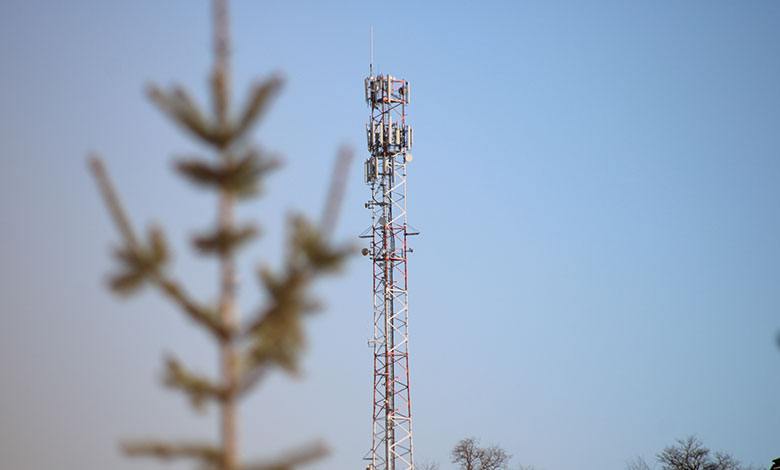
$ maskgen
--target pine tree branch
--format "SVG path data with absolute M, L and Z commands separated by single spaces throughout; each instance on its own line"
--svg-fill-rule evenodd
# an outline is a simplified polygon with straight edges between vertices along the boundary
M 277 459 L 270 461 L 245 464 L 241 467 L 241 470 L 290 470 L 325 456 L 329 453 L 328 449 L 321 443 L 315 443 L 289 453 Z
M 187 91 L 179 85 L 174 85 L 168 92 L 153 84 L 148 85 L 147 94 L 151 101 L 175 122 L 202 140 L 218 149 L 227 149 L 232 144 L 242 141 L 244 136 L 259 120 L 270 105 L 272 99 L 282 87 L 282 80 L 278 77 L 274 77 L 252 86 L 244 108 L 237 117 L 231 118 L 228 114 L 227 71 L 215 69 L 212 78 L 213 97 L 215 109 L 212 116 L 206 115 Z
M 101 157 L 96 154 L 91 154 L 88 158 L 89 165 L 97 182 L 103 198 L 107 205 L 110 214 L 129 248 L 134 248 L 138 245 L 137 240 L 130 223 L 117 196 L 106 170 Z
M 224 401 L 226 393 L 223 387 L 215 383 L 206 376 L 192 372 L 186 369 L 176 358 L 170 356 L 166 358 L 166 369 L 164 379 L 165 386 L 178 389 L 188 394 L 193 406 L 197 409 L 202 409 L 207 399 L 220 401 Z
M 193 301 L 178 283 L 162 274 L 163 273 L 156 273 L 152 280 L 157 286 L 164 293 L 173 301 L 193 320 L 198 324 L 204 327 L 213 334 L 216 338 L 227 338 L 231 333 L 231 329 L 221 321 L 214 310 L 202 306 Z
M 192 241 L 195 247 L 204 254 L 211 254 L 215 253 L 220 255 L 231 253 L 256 237 L 259 230 L 250 224 L 240 228 L 232 227 L 228 229 L 217 229 L 207 234 L 195 236 Z
M 250 369 L 276 364 L 291 373 L 296 372 L 298 359 L 304 342 L 301 320 L 301 316 L 310 310 L 311 303 L 306 301 L 304 289 L 309 282 L 309 276 L 305 273 L 288 266 L 288 271 L 280 279 L 268 270 L 262 270 L 259 275 L 271 302 L 267 309 L 257 315 L 256 320 L 249 324 L 246 334 L 252 343 L 247 352 L 246 362 Z
M 194 443 L 180 443 L 176 444 L 157 441 L 149 441 L 147 442 L 137 442 L 125 443 L 121 445 L 121 449 L 127 456 L 134 457 L 154 457 L 167 460 L 185 458 L 199 460 L 207 464 L 217 465 L 223 457 L 224 451 L 220 448 L 210 444 Z
M 263 82 L 254 84 L 250 90 L 249 95 L 244 108 L 240 114 L 235 127 L 235 134 L 236 138 L 240 138 L 260 120 L 269 106 L 272 98 L 277 95 L 284 81 L 279 77 L 274 76 Z
M 248 336 L 260 333 L 262 329 L 296 332 L 295 321 L 299 314 L 315 310 L 317 306 L 314 302 L 305 299 L 305 290 L 316 275 L 339 267 L 344 258 L 352 252 L 352 247 L 344 247 L 337 249 L 330 247 L 327 241 L 337 218 L 345 184 L 345 179 L 352 156 L 352 151 L 342 147 L 335 165 L 322 216 L 321 229 L 314 228 L 303 216 L 295 216 L 291 218 L 292 234 L 287 249 L 285 272 L 283 276 L 276 276 L 267 269 L 259 271 L 259 277 L 271 299 L 271 304 L 243 329 L 242 336 Z M 256 346 L 252 363 L 261 365 L 264 361 Z M 287 338 L 298 349 L 302 343 L 295 337 Z M 285 323 L 289 323 L 287 329 L 279 326 Z M 275 349 L 260 347 L 267 350 Z
M 222 159 L 215 163 L 198 158 L 191 158 L 179 160 L 176 165 L 177 170 L 195 184 L 212 187 L 229 191 L 239 197 L 243 198 L 255 195 L 261 190 L 261 179 L 280 166 L 280 159 L 272 155 L 267 155 L 254 146 L 243 151 L 243 155 L 238 158 Z
M 322 273 L 336 269 L 347 255 L 352 251 L 351 247 L 343 248 L 333 248 L 324 240 L 319 231 L 301 216 L 291 218 L 291 229 L 284 269 L 280 276 L 267 269 L 260 270 L 259 277 L 269 299 L 269 305 L 244 327 L 242 337 L 249 340 L 250 344 L 246 351 L 247 377 L 244 386 L 258 380 L 252 376 L 254 368 L 263 368 L 273 365 L 278 365 L 290 373 L 296 373 L 298 360 L 304 345 L 304 339 L 301 321 L 302 315 L 316 310 L 319 305 L 306 297 L 306 292 L 311 283 Z
M 342 147 L 339 152 L 336 162 L 334 166 L 330 184 L 324 207 L 320 224 L 322 232 L 326 238 L 329 238 L 337 222 L 345 188 L 350 165 L 354 154 L 352 150 L 346 147 Z
M 212 96 L 215 115 L 220 123 L 227 123 L 229 111 L 230 79 L 230 41 L 229 4 L 228 0 L 212 0 L 213 33 L 214 43 L 214 63 L 212 79 Z
M 126 269 L 112 279 L 112 287 L 121 293 L 128 293 L 139 287 L 144 280 L 156 286 L 182 309 L 190 318 L 210 331 L 218 338 L 227 337 L 231 332 L 219 319 L 214 311 L 196 304 L 178 283 L 167 276 L 162 267 L 169 257 L 163 235 L 161 230 L 154 228 L 150 231 L 147 246 L 142 245 L 137 238 L 111 182 L 102 160 L 98 156 L 94 155 L 89 158 L 89 163 L 110 213 L 121 235 L 126 246 L 115 254 Z
M 228 137 L 222 128 L 218 127 L 212 118 L 205 116 L 189 93 L 180 86 L 175 86 L 169 91 L 165 91 L 155 85 L 151 84 L 147 86 L 147 94 L 150 100 L 159 107 L 161 111 L 167 115 L 175 122 L 201 139 L 205 142 L 217 147 L 222 146 Z

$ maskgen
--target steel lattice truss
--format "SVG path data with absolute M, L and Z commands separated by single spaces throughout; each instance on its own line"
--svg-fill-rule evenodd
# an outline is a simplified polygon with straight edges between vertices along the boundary
M 373 432 L 373 446 L 367 457 L 370 470 L 413 470 L 412 427 L 409 382 L 407 280 L 407 237 L 416 233 L 408 232 L 406 218 L 406 163 L 411 161 L 412 129 L 406 124 L 406 106 L 409 102 L 409 84 L 404 80 L 382 75 L 365 79 L 366 99 L 371 111 L 370 122 L 366 125 L 369 157 L 365 164 L 365 179 L 372 192 L 371 200 L 365 206 L 372 211 L 372 227 L 361 236 L 371 240 L 369 250 L 363 252 L 373 260 L 374 335 L 372 343 L 374 352 Z

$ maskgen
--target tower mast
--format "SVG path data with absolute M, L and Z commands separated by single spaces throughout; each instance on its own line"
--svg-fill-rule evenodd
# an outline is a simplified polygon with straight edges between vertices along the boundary
M 406 120 L 406 107 L 409 102 L 410 90 L 408 81 L 387 75 L 373 76 L 373 52 L 370 76 L 365 79 L 365 97 L 370 110 L 370 118 L 366 128 L 369 156 L 364 165 L 365 181 L 371 188 L 371 199 L 365 204 L 372 214 L 372 225 L 360 237 L 370 239 L 370 249 L 364 249 L 364 254 L 370 256 L 373 266 L 374 337 L 372 343 L 374 355 L 373 406 L 373 442 L 371 450 L 365 459 L 369 460 L 368 470 L 413 470 L 412 428 L 409 381 L 407 282 L 407 237 L 418 233 L 408 231 L 406 216 L 406 165 L 413 159 L 409 151 L 413 141 L 413 132 Z

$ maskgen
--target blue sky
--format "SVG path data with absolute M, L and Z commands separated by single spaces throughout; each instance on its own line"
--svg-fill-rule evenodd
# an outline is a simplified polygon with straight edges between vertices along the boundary
M 241 217 L 258 220 L 266 230 L 261 242 L 247 251 L 243 269 L 242 307 L 249 312 L 260 299 L 251 274 L 258 261 L 278 262 L 284 217 L 292 208 L 319 215 L 336 149 L 345 142 L 357 149 L 337 234 L 351 241 L 370 224 L 360 162 L 365 158 L 364 125 L 368 115 L 362 89 L 369 62 L 368 25 L 374 25 L 375 71 L 407 78 L 413 90 L 408 119 L 415 129 L 414 159 L 408 169 L 409 221 L 422 232 L 409 259 L 411 376 L 416 460 L 448 467 L 452 444 L 467 435 L 504 446 L 515 462 L 543 469 L 586 468 L 622 469 L 629 458 L 653 455 L 676 438 L 696 433 L 707 446 L 761 467 L 780 455 L 780 350 L 774 340 L 780 329 L 780 88 L 780 2 L 724 2 L 272 2 L 236 1 L 232 4 L 235 95 L 241 97 L 251 81 L 277 72 L 286 77 L 285 89 L 255 135 L 263 147 L 284 153 L 287 166 L 270 181 L 267 197 L 242 207 Z M 118 240 L 86 170 L 86 152 L 101 151 L 137 226 L 162 220 L 176 248 L 175 271 L 205 299 L 214 298 L 215 265 L 188 252 L 187 237 L 213 221 L 215 204 L 210 195 L 193 189 L 170 172 L 173 156 L 204 150 L 172 126 L 142 95 L 146 83 L 182 83 L 203 101 L 211 58 L 207 1 L 129 2 L 8 0 L 0 4 L 0 202 L 0 305 L 4 327 L 0 328 L 0 466 L 13 469 L 76 468 L 152 469 L 158 463 L 121 459 L 115 445 L 120 438 L 155 435 L 211 438 L 216 413 L 193 416 L 184 399 L 159 387 L 161 356 L 168 351 L 207 371 L 215 367 L 215 352 L 208 339 L 151 292 L 120 302 L 103 289 L 104 275 L 113 268 L 108 249 Z M 320 284 L 317 290 L 330 308 L 308 324 L 309 348 L 301 380 L 275 376 L 243 406 L 243 447 L 247 456 L 271 455 L 297 443 L 322 437 L 334 451 L 317 469 L 360 468 L 371 439 L 371 273 L 367 258 L 354 258 L 342 277 Z

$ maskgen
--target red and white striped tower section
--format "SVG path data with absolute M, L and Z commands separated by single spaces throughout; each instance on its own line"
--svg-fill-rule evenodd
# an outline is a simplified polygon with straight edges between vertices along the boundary
M 412 131 L 406 120 L 406 107 L 409 102 L 410 90 L 408 81 L 387 75 L 374 77 L 372 73 L 365 81 L 366 100 L 370 110 L 370 120 L 366 127 L 369 156 L 365 163 L 365 182 L 371 187 L 371 198 L 365 205 L 372 213 L 372 225 L 360 237 L 370 239 L 370 247 L 363 250 L 363 254 L 369 256 L 373 263 L 374 334 L 371 344 L 374 352 L 373 429 L 373 445 L 365 460 L 369 460 L 368 470 L 413 470 L 411 404 L 410 406 L 407 289 L 407 252 L 413 251 L 407 247 L 407 237 L 418 233 L 408 230 L 406 218 L 406 166 L 411 161 Z

